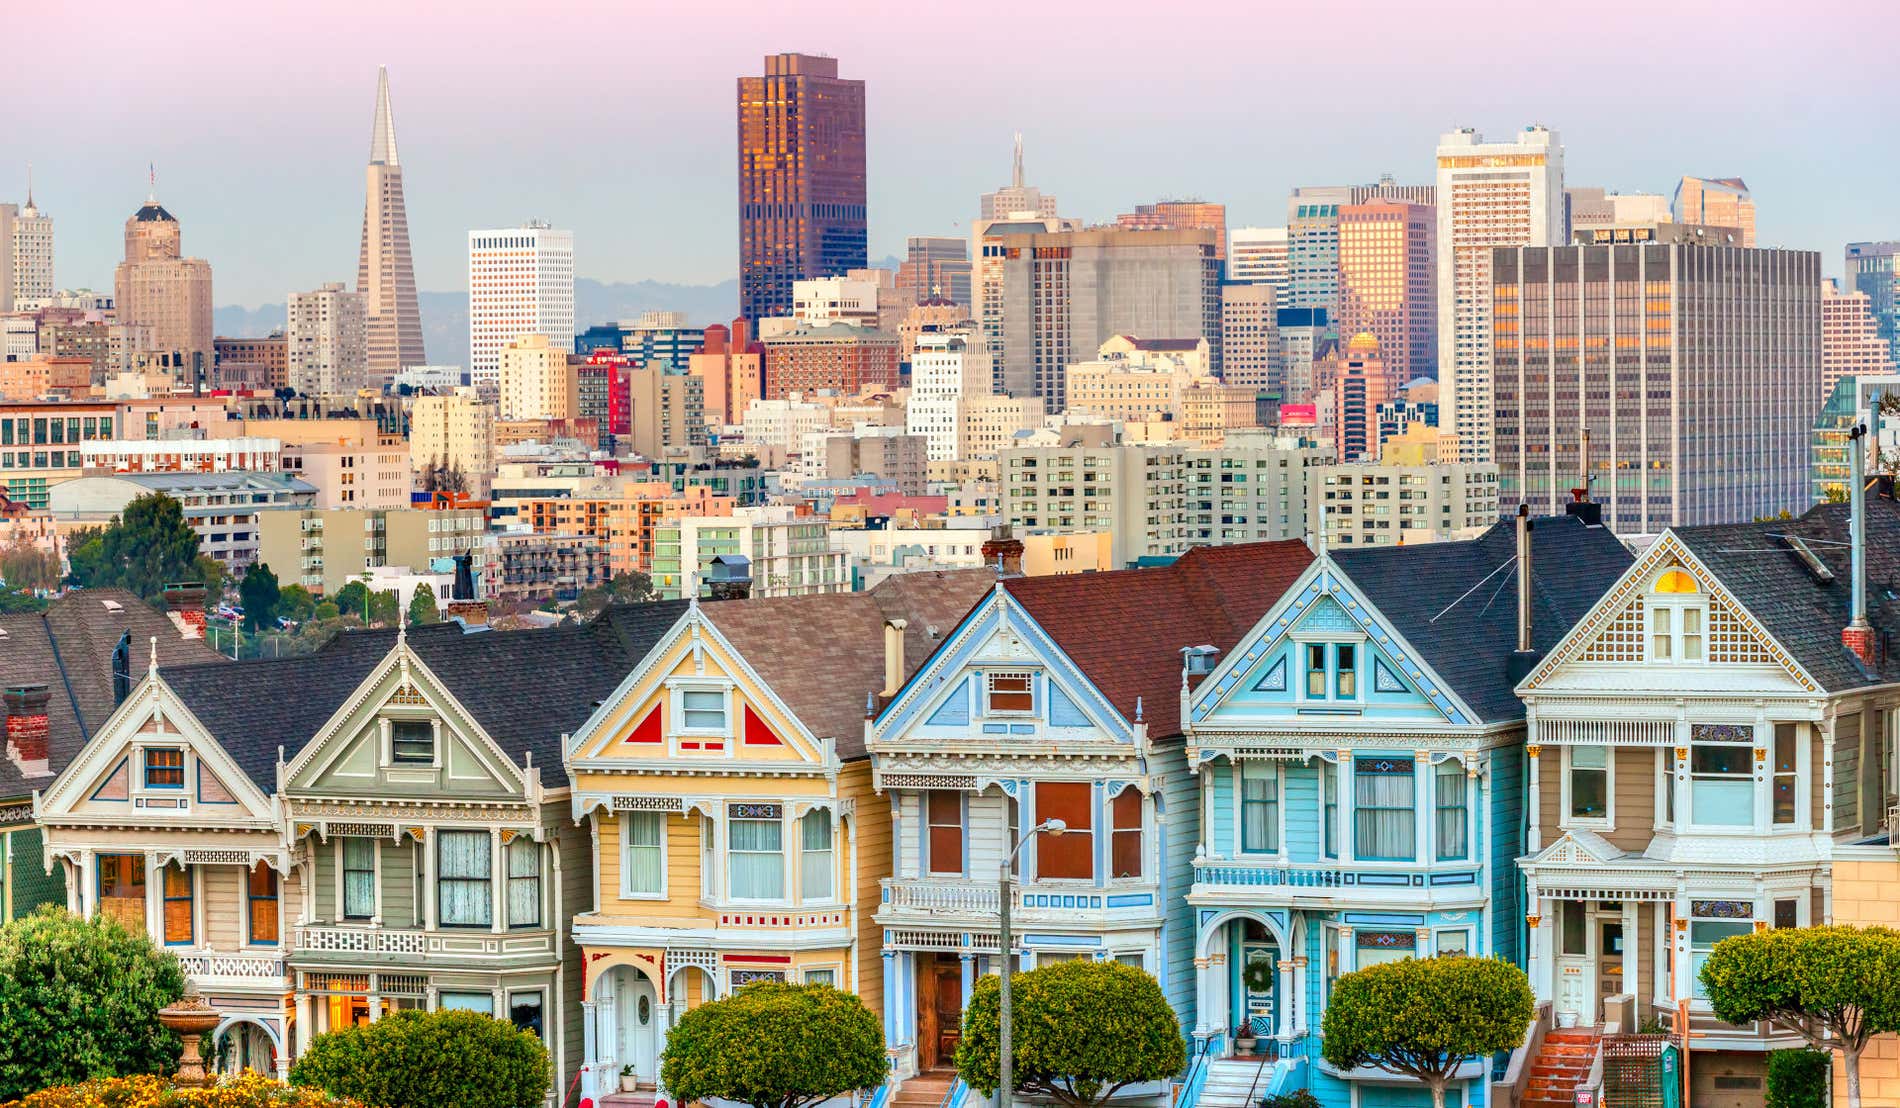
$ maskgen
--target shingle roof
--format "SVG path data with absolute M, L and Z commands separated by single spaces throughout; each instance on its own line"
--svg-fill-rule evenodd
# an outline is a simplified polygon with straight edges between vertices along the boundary
M 160 664 L 217 663 L 221 660 L 201 639 L 186 639 L 170 618 L 128 591 L 117 589 L 74 590 L 51 604 L 45 612 L 0 615 L 0 687 L 46 684 L 51 694 L 48 707 L 50 774 L 60 773 L 116 708 L 112 680 L 112 653 L 122 635 L 131 633 L 130 672 L 135 683 L 147 672 L 152 639 L 157 638 Z M 0 796 L 20 796 L 51 783 L 51 776 L 24 778 L 10 760 L 0 755 Z
M 1064 576 L 1009 579 L 1005 588 L 1127 720 L 1134 721 L 1139 698 L 1150 736 L 1158 738 L 1180 734 L 1179 697 L 1184 648 L 1211 643 L 1225 653 L 1262 617 L 1313 560 L 1305 543 L 1291 540 L 1195 548 L 1167 566 Z
M 1868 616 L 1877 636 L 1875 666 L 1866 668 L 1842 644 L 1840 636 L 1849 619 L 1851 580 L 1850 516 L 1847 504 L 1817 504 L 1797 519 L 1743 524 L 1676 528 L 1673 533 L 1799 663 L 1831 692 L 1900 679 L 1900 657 L 1887 642 L 1900 628 L 1900 502 L 1871 494 L 1867 499 L 1866 569 Z M 1787 539 L 1798 538 L 1833 572 L 1833 582 L 1824 582 L 1807 569 Z
M 986 569 L 917 572 L 894 575 L 867 592 L 704 603 L 701 610 L 814 736 L 834 738 L 840 758 L 862 758 L 865 699 L 881 690 L 884 683 L 883 623 L 888 619 L 906 620 L 904 678 L 913 674 L 995 583 L 995 572 Z
M 1473 540 L 1334 552 L 1331 559 L 1428 664 L 1485 723 L 1507 721 L 1524 715 L 1509 665 L 1517 640 L 1517 585 L 1515 520 L 1506 518 Z M 1532 520 L 1532 642 L 1537 653 L 1547 652 L 1582 618 L 1633 561 L 1630 553 L 1607 527 L 1588 527 L 1571 515 Z

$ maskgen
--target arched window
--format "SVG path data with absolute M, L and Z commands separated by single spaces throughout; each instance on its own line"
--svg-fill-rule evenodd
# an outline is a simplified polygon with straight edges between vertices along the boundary
M 1693 576 L 1680 567 L 1671 567 L 1659 575 L 1647 600 L 1648 614 L 1647 658 L 1652 662 L 1699 663 L 1706 659 L 1705 644 L 1708 599 Z

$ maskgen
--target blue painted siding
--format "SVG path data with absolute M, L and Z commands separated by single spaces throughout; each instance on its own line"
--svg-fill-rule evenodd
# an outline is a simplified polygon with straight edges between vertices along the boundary
M 1212 851 L 1230 858 L 1238 856 L 1238 834 L 1236 823 L 1235 767 L 1225 760 L 1215 763 L 1211 776 L 1214 790 L 1212 818 Z
M 1283 803 L 1285 807 L 1285 848 L 1292 861 L 1313 862 L 1320 858 L 1322 817 L 1319 796 L 1319 771 L 1316 763 L 1286 763 L 1283 780 Z
M 1150 760 L 1151 771 L 1163 776 L 1158 798 L 1166 820 L 1162 827 L 1163 868 L 1161 893 L 1166 907 L 1161 953 L 1166 974 L 1156 973 L 1164 982 L 1165 995 L 1181 1020 L 1185 1032 L 1192 1029 L 1197 1019 L 1196 1000 L 1197 982 L 1193 962 L 1197 934 L 1196 913 L 1185 901 L 1194 878 L 1192 859 L 1200 838 L 1201 804 L 1197 776 L 1187 768 L 1184 747 L 1175 742 L 1155 751 Z

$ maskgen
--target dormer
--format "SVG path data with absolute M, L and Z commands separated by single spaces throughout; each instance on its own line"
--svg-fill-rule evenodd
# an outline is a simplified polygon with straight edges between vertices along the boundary
M 1656 575 L 1645 597 L 1646 616 L 1645 661 L 1658 664 L 1701 664 L 1708 660 L 1707 637 L 1709 629 L 1710 597 L 1693 575 L 1679 565 L 1673 563 Z

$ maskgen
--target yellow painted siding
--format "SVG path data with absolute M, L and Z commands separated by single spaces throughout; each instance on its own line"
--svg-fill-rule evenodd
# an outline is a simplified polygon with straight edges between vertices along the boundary
M 854 825 L 852 829 L 856 893 L 854 904 L 857 943 L 856 992 L 874 1013 L 882 1013 L 882 932 L 874 919 L 881 897 L 880 880 L 892 873 L 892 823 L 888 798 L 873 789 L 869 759 L 859 759 L 844 766 L 838 784 L 841 798 L 855 801 Z M 849 974 L 839 982 L 841 987 L 850 988 Z
M 1893 927 L 1896 913 L 1895 904 L 1900 902 L 1900 859 L 1836 860 L 1832 870 L 1834 923 L 1865 926 L 1876 924 Z M 1862 1104 L 1870 1105 L 1900 1105 L 1900 1036 L 1889 1034 L 1874 1038 L 1861 1057 Z M 1835 1056 L 1835 1102 L 1838 1107 L 1847 1104 L 1845 1075 L 1838 1052 Z
M 618 924 L 681 926 L 693 921 L 712 922 L 717 918 L 712 910 L 701 906 L 700 853 L 700 815 L 693 813 L 684 816 L 669 814 L 664 817 L 667 876 L 667 899 L 621 899 L 621 879 L 622 819 L 603 813 L 599 820 L 600 836 L 599 869 L 600 873 L 599 918 Z

